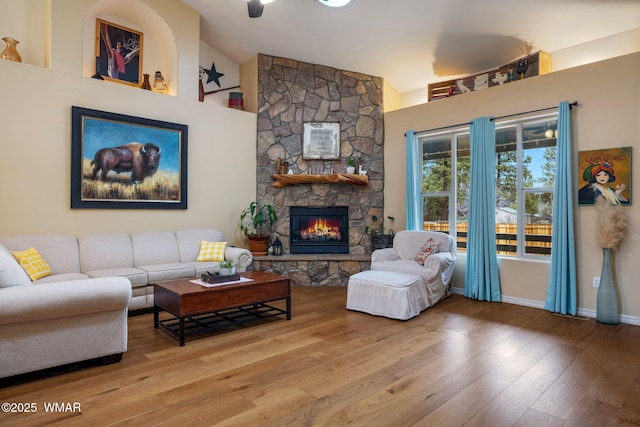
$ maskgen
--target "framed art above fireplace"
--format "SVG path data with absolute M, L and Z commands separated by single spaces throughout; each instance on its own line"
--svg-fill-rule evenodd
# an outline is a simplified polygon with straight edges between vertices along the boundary
M 309 123 L 304 123 L 303 148 L 303 159 L 338 159 L 340 151 L 340 123 L 326 122 L 311 122 Z

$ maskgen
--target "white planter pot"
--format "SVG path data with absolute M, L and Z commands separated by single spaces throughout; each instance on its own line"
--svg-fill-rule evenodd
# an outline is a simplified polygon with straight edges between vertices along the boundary
M 235 274 L 236 272 L 236 266 L 229 268 L 220 268 L 220 275 L 226 276 Z

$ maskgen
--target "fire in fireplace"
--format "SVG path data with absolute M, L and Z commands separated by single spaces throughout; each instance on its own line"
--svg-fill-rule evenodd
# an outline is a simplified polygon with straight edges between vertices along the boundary
M 341 236 L 339 220 L 321 218 L 323 219 L 313 219 L 308 222 L 308 227 L 304 228 L 300 231 L 300 240 L 317 240 L 321 241 L 330 240 L 334 240 L 341 241 Z
M 290 253 L 335 253 L 340 254 L 349 253 L 348 232 L 348 207 L 311 208 L 307 207 L 290 207 Z

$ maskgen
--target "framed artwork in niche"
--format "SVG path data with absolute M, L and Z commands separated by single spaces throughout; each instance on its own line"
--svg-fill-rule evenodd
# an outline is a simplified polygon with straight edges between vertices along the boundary
M 631 204 L 632 164 L 632 147 L 620 147 L 594 150 L 580 151 L 578 155 L 578 205 L 593 205 L 597 196 L 603 196 L 613 204 Z
M 142 85 L 142 67 L 143 33 L 135 30 L 102 20 L 96 19 L 96 71 L 106 80 L 137 86 Z
M 188 127 L 184 125 L 83 108 L 73 106 L 72 111 L 71 197 L 71 208 L 130 209 L 187 209 L 187 149 Z
M 311 122 L 304 123 L 303 146 L 303 159 L 338 159 L 340 152 L 340 123 L 326 122 Z

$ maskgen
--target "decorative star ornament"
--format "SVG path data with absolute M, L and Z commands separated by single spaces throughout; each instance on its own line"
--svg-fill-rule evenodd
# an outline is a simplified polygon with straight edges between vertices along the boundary
M 215 68 L 215 63 L 212 63 L 211 69 L 204 69 L 205 72 L 208 76 L 207 80 L 207 84 L 213 81 L 214 82 L 219 86 L 217 87 L 221 87 L 221 86 L 219 81 L 220 77 L 224 76 L 225 74 L 217 72 Z

